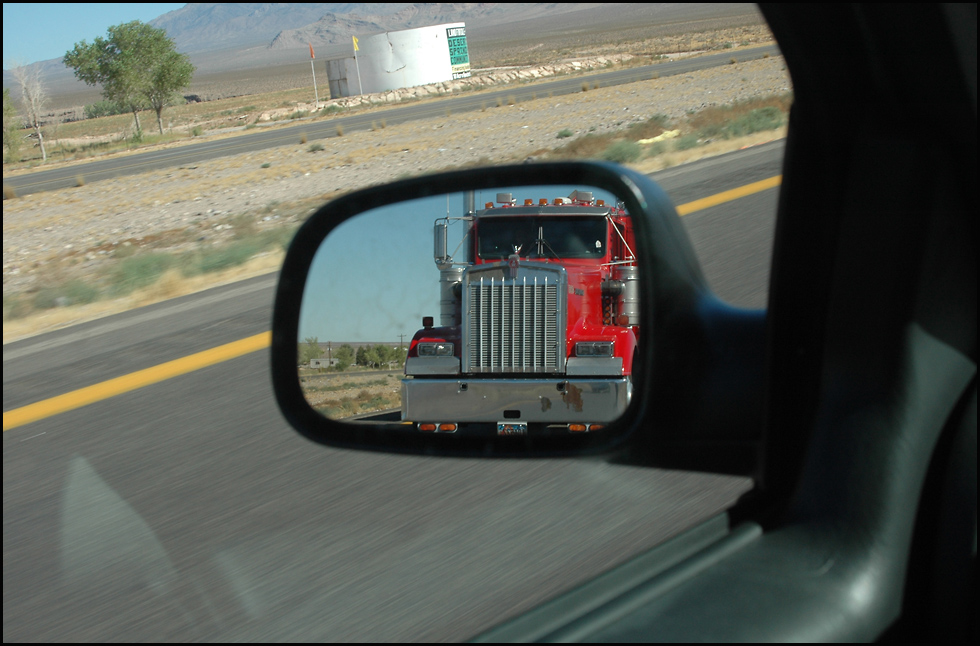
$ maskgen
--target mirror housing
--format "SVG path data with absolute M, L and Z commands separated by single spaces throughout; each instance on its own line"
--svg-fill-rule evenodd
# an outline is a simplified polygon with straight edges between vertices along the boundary
M 300 228 L 286 255 L 276 292 L 272 344 L 272 371 L 275 394 L 282 412 L 295 429 L 312 441 L 336 447 L 420 454 L 464 456 L 522 456 L 531 457 L 610 454 L 619 462 L 692 468 L 711 462 L 710 470 L 748 474 L 754 469 L 761 426 L 762 363 L 765 314 L 730 309 L 711 294 L 685 230 L 666 194 L 648 177 L 611 163 L 574 162 L 518 165 L 465 170 L 410 179 L 354 192 L 325 205 Z M 577 185 L 599 189 L 616 195 L 632 218 L 639 261 L 639 319 L 643 321 L 643 341 L 639 344 L 632 386 L 634 395 L 624 415 L 599 433 L 478 437 L 406 432 L 376 425 L 329 420 L 312 408 L 304 397 L 296 369 L 300 307 L 314 257 L 327 235 L 346 220 L 369 210 L 406 201 L 453 192 L 542 185 Z M 442 253 L 437 232 L 435 255 Z

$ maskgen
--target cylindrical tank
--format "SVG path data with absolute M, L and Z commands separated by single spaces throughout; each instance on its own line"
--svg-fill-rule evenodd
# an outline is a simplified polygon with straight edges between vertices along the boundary
M 461 283 L 464 267 L 446 267 L 440 269 L 440 278 L 439 282 L 440 292 L 440 326 L 455 326 L 461 324 L 461 302 L 457 292 L 456 286 Z
M 623 284 L 623 289 L 617 298 L 617 311 L 619 316 L 627 316 L 627 325 L 639 325 L 640 321 L 639 288 L 639 268 L 634 266 L 620 265 L 614 270 L 614 278 Z
M 450 23 L 400 31 L 396 31 L 359 38 L 356 56 L 360 80 L 363 85 L 361 93 L 373 93 L 446 81 L 469 76 L 470 70 L 464 23 Z M 348 75 L 351 86 L 356 88 L 356 82 Z

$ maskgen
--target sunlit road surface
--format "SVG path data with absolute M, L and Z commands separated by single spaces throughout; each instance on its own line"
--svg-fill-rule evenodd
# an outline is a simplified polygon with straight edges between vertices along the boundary
M 311 445 L 284 424 L 271 395 L 265 351 L 254 351 L 21 425 L 3 433 L 4 640 L 453 640 L 464 639 L 593 576 L 730 505 L 751 484 L 743 479 L 607 465 L 600 460 L 452 460 L 339 451 Z M 267 332 L 274 279 L 264 277 L 4 346 L 4 411 L 8 412 Z M 714 289 L 725 299 L 745 306 L 764 306 L 777 189 L 771 188 L 688 213 L 683 218 Z M 769 145 L 665 171 L 656 176 L 677 204 L 686 204 L 779 175 L 782 146 Z

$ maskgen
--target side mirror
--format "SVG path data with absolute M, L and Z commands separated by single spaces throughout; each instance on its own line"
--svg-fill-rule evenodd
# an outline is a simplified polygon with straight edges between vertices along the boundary
M 686 387 L 703 370 L 704 312 L 720 308 L 708 290 L 686 233 L 666 195 L 648 178 L 612 164 L 563 163 L 477 169 L 423 177 L 359 191 L 324 206 L 300 229 L 286 256 L 276 296 L 272 349 L 273 382 L 278 402 L 289 422 L 308 439 L 331 446 L 440 455 L 571 455 L 616 452 L 626 457 L 655 438 L 677 438 L 692 421 L 688 409 L 679 410 L 677 394 L 688 408 L 695 393 Z

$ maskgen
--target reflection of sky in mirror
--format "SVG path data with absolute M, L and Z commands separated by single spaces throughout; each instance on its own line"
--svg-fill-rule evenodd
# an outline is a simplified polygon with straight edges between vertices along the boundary
M 322 244 L 313 262 L 301 308 L 299 338 L 316 337 L 319 342 L 398 342 L 403 334 L 406 344 L 420 327 L 423 316 L 433 316 L 437 326 L 439 321 L 439 271 L 433 259 L 433 224 L 437 218 L 463 216 L 463 193 L 455 193 L 399 203 L 366 212 L 347 221 L 335 229 Z M 511 192 L 519 205 L 526 199 L 566 197 L 575 189 L 594 190 L 594 197 L 615 205 L 616 198 L 609 193 L 584 186 L 547 186 L 493 189 L 476 192 L 475 203 L 478 210 L 495 200 L 497 192 Z M 464 225 L 462 221 L 450 221 L 448 248 L 454 258 L 462 260 L 461 239 Z

